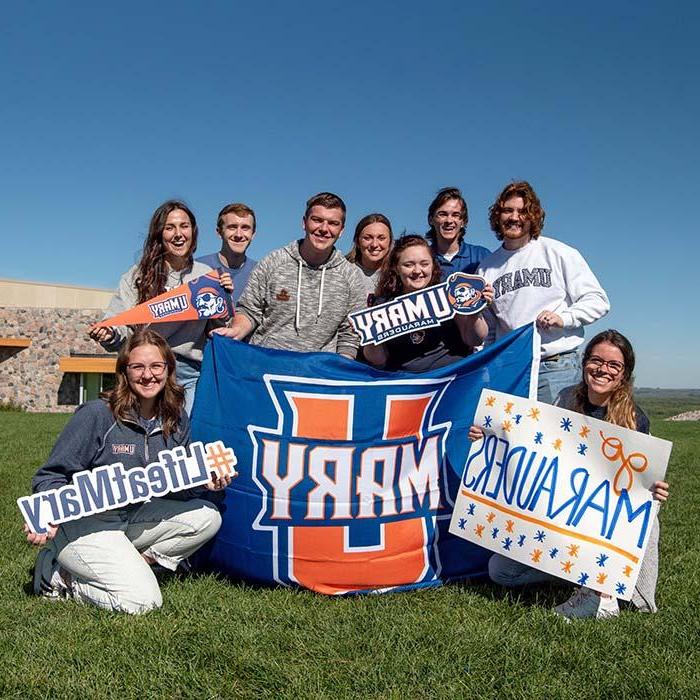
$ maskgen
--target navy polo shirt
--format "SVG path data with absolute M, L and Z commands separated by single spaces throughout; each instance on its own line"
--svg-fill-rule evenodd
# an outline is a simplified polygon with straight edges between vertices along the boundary
M 484 247 L 467 243 L 462 239 L 457 254 L 449 261 L 434 248 L 442 272 L 441 281 L 445 281 L 448 276 L 454 272 L 463 272 L 469 274 L 475 274 L 481 260 L 490 255 L 491 251 Z

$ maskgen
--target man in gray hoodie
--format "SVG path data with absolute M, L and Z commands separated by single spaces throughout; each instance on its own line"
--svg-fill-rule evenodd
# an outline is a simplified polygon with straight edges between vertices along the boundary
M 359 271 L 334 246 L 343 232 L 346 210 L 343 200 L 335 194 L 324 192 L 309 198 L 302 222 L 305 237 L 269 253 L 253 270 L 240 300 L 230 327 L 218 328 L 214 332 L 240 340 L 250 336 L 251 344 L 274 348 L 307 352 L 319 351 L 336 352 L 351 359 L 356 357 L 359 342 L 347 315 L 367 306 Z

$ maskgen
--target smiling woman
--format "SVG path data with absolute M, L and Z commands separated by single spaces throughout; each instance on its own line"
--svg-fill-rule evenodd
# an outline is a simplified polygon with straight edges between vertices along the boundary
M 53 599 L 73 599 L 108 609 L 141 614 L 162 604 L 159 587 L 151 567 L 155 564 L 172 571 L 218 531 L 221 521 L 218 510 L 193 490 L 66 522 L 59 526 L 49 525 L 45 534 L 36 534 L 25 527 L 28 541 L 36 546 L 48 545 L 38 553 L 34 576 L 34 594 Z M 174 381 L 175 359 L 164 338 L 146 328 L 131 335 L 122 348 L 117 360 L 115 388 L 100 399 L 81 405 L 60 435 L 45 465 L 38 470 L 32 482 L 33 492 L 40 493 L 65 486 L 80 472 L 120 462 L 126 471 L 138 467 L 144 467 L 162 451 L 188 445 L 190 437 L 189 421 L 183 410 L 184 390 Z M 208 490 L 220 490 L 230 484 L 230 477 L 217 478 L 206 485 Z
M 198 233 L 197 223 L 193 213 L 182 201 L 170 200 L 158 207 L 152 216 L 140 261 L 121 277 L 118 291 L 112 299 L 103 318 L 108 318 L 211 271 L 211 266 L 192 260 L 196 249 Z M 196 385 L 200 372 L 203 348 L 208 330 L 219 322 L 199 320 L 195 321 L 165 323 L 159 324 L 158 330 L 171 346 L 177 361 L 176 377 L 185 390 L 185 411 L 191 412 Z M 131 332 L 130 328 L 122 327 L 92 327 L 89 335 L 110 351 L 116 351 L 121 347 Z
M 635 363 L 634 351 L 628 339 L 616 330 L 607 330 L 597 335 L 589 342 L 584 351 L 582 381 L 563 390 L 556 399 L 555 405 L 630 429 L 649 434 L 649 420 L 633 399 L 633 374 Z M 658 572 L 658 550 L 659 528 L 658 518 L 655 519 L 631 603 L 637 609 L 644 612 L 656 612 L 655 591 Z M 617 599 L 605 596 L 587 588 L 579 588 L 570 599 L 555 608 L 555 612 L 569 619 L 591 617 L 600 619 L 614 617 L 620 613 Z M 549 580 L 550 576 L 499 554 L 494 554 L 489 561 L 489 575 L 495 582 L 508 587 L 527 585 Z M 664 502 L 668 496 L 668 483 L 657 480 L 652 490 L 655 499 Z M 484 432 L 477 426 L 472 426 L 469 433 L 470 440 L 481 440 Z
M 364 358 L 372 365 L 388 369 L 421 372 L 447 365 L 471 354 L 475 346 L 480 344 L 487 335 L 487 325 L 480 314 L 466 316 L 458 315 L 439 326 L 420 330 L 409 334 L 392 338 L 378 345 L 369 344 L 363 347 Z M 441 272 L 435 253 L 426 239 L 416 234 L 400 237 L 386 259 L 377 288 L 377 303 L 382 303 L 403 295 L 440 283 Z M 493 293 L 491 286 L 487 285 L 483 291 L 484 297 L 490 301 Z

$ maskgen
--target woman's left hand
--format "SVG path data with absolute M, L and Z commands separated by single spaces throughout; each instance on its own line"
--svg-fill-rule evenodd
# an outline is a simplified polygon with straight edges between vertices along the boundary
M 487 304 L 491 304 L 494 299 L 494 290 L 491 284 L 487 283 L 484 287 L 482 291 L 482 297 L 486 300 Z
M 668 498 L 669 492 L 669 486 L 667 482 L 661 481 L 657 481 L 653 483 L 652 489 L 653 498 L 661 502 L 665 502 Z
M 232 479 L 231 475 L 224 475 L 224 476 L 212 474 L 209 482 L 205 486 L 208 490 L 213 491 L 219 491 L 225 489 L 231 483 Z
M 227 293 L 231 294 L 234 288 L 234 284 L 229 272 L 220 272 L 219 277 L 219 281 L 221 285 Z

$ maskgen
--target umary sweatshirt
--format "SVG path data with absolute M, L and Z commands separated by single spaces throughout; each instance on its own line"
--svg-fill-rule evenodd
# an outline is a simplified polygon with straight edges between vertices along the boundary
M 366 307 L 366 296 L 360 272 L 335 249 L 326 263 L 317 267 L 311 266 L 302 258 L 299 248 L 301 241 L 295 241 L 268 254 L 256 267 L 251 274 L 236 311 L 246 316 L 254 326 L 250 339 L 251 344 L 274 348 L 307 352 L 320 351 L 335 352 L 355 358 L 360 341 L 348 319 L 348 314 Z
M 477 273 L 494 286 L 494 300 L 483 315 L 489 325 L 488 344 L 516 328 L 534 321 L 540 312 L 546 310 L 554 312 L 562 318 L 564 327 L 539 331 L 541 339 L 541 357 L 545 358 L 560 353 L 575 350 L 584 341 L 584 326 L 606 315 L 610 307 L 608 297 L 583 257 L 576 249 L 552 238 L 538 237 L 516 251 L 501 247 L 481 261 Z

